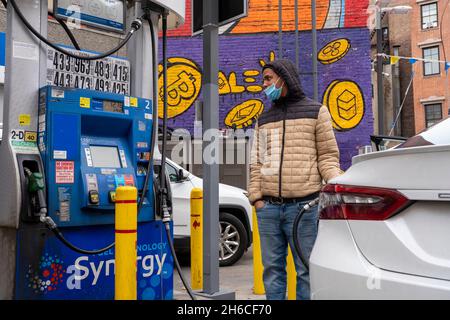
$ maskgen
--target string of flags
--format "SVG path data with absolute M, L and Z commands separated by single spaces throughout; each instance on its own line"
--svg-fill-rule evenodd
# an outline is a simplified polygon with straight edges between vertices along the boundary
M 390 64 L 393 65 L 397 64 L 400 60 L 406 60 L 413 65 L 414 64 L 418 61 L 428 62 L 433 63 L 440 63 L 445 65 L 445 69 L 446 73 L 448 73 L 450 69 L 450 62 L 446 61 L 435 60 L 420 58 L 411 57 L 395 56 L 389 55 L 382 53 L 376 55 L 384 58 L 389 59 L 390 59 Z

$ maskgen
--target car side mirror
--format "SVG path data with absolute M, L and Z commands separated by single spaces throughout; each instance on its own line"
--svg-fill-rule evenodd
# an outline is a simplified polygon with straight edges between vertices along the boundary
M 184 175 L 184 171 L 181 169 L 178 170 L 177 178 L 177 182 L 181 182 L 187 179 L 187 176 Z

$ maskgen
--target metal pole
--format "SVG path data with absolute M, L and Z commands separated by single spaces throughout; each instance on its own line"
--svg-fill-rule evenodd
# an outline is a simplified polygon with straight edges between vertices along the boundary
M 279 8 L 278 12 L 279 16 L 279 45 L 278 54 L 279 58 L 281 58 L 283 57 L 282 48 L 282 0 L 279 0 L 278 4 Z
M 204 79 L 203 92 L 204 107 L 203 110 L 204 137 L 203 150 L 203 181 L 204 199 L 203 203 L 204 241 L 203 266 L 204 277 L 203 280 L 203 292 L 201 295 L 216 299 L 235 299 L 235 293 L 219 293 L 219 246 L 218 242 L 219 234 L 219 168 L 218 163 L 219 156 L 218 111 L 219 101 L 218 78 L 218 0 L 203 1 L 203 75 Z
M 298 0 L 295 0 L 294 8 L 295 14 L 295 60 L 297 69 L 299 69 L 299 39 L 298 20 Z
M 316 15 L 316 0 L 312 0 L 311 4 L 312 16 L 312 51 L 313 73 L 313 84 L 314 96 L 314 100 L 318 101 L 318 73 L 317 52 L 317 36 Z
M 377 91 L 378 113 L 378 134 L 383 136 L 384 132 L 384 106 L 383 85 L 383 58 L 379 54 L 383 53 L 382 46 L 382 41 L 381 14 L 381 8 L 376 8 L 376 21 L 377 43 Z

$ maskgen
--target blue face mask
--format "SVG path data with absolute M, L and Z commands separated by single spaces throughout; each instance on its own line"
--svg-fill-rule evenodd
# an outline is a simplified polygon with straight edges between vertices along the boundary
M 279 77 L 278 80 L 276 82 L 265 89 L 264 92 L 271 101 L 275 101 L 279 99 L 281 95 L 283 86 L 284 84 L 279 88 L 276 88 L 275 84 L 276 85 L 280 79 Z

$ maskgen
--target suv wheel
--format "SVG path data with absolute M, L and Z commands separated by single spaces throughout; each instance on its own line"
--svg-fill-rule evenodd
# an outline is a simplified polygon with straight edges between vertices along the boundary
M 219 262 L 220 266 L 228 266 L 232 265 L 240 259 L 244 253 L 247 245 L 247 235 L 246 230 L 242 222 L 238 218 L 231 214 L 224 212 L 220 212 L 219 223 L 220 227 L 219 232 Z

